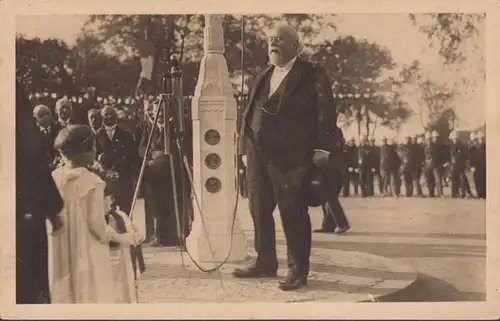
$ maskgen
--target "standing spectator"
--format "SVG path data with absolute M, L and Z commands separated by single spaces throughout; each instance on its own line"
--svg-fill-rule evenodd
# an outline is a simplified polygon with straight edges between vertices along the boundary
M 453 132 L 451 132 L 449 137 L 451 142 L 449 153 L 449 159 L 451 182 L 451 196 L 454 198 L 459 196 L 459 192 L 462 198 L 467 197 L 467 189 L 465 172 L 467 163 L 467 149 L 465 145 L 458 140 L 457 134 L 454 130 Z
M 61 128 L 67 127 L 68 125 L 73 124 L 73 110 L 72 105 L 68 98 L 60 98 L 56 103 L 55 109 L 57 114 L 58 118 L 57 122 Z
M 39 131 L 38 131 L 41 138 L 44 151 L 47 159 L 47 163 L 52 170 L 56 168 L 58 164 L 59 160 L 59 156 L 58 152 L 54 149 L 54 142 L 61 128 L 60 124 L 58 122 L 54 122 L 51 111 L 47 106 L 43 105 L 37 105 L 33 111 L 33 116 L 35 119 Z
M 112 170 L 118 173 L 118 178 L 114 185 L 114 198 L 121 211 L 130 214 L 131 207 L 134 191 L 134 182 L 138 172 L 139 164 L 138 152 L 135 146 L 133 139 L 132 134 L 117 126 L 118 118 L 116 110 L 112 107 L 107 106 L 103 108 L 101 112 L 103 125 L 96 133 L 96 149 L 99 161 L 105 170 Z
M 476 135 L 477 141 L 475 144 L 474 152 L 471 156 L 471 170 L 473 173 L 474 180 L 476 188 L 477 197 L 482 199 L 486 199 L 486 144 L 484 136 L 480 131 Z
M 51 222 L 53 233 L 59 233 L 62 227 L 62 220 L 58 214 L 63 207 L 63 201 L 51 176 L 51 171 L 45 160 L 45 155 L 39 131 L 32 121 L 28 98 L 21 84 L 17 82 L 16 89 L 16 236 L 16 303 L 21 304 L 42 304 L 51 302 L 50 297 L 48 273 L 48 249 L 46 223 L 46 218 Z
M 377 158 L 374 152 L 373 148 L 369 143 L 367 136 L 364 136 L 358 149 L 358 165 L 360 173 L 361 195 L 362 197 L 373 196 L 373 183 L 374 185 L 373 176 L 376 171 L 376 167 L 379 167 L 377 163 Z
M 100 111 L 96 109 L 92 109 L 88 111 L 88 123 L 93 131 L 94 131 L 94 135 L 102 126 L 102 116 Z

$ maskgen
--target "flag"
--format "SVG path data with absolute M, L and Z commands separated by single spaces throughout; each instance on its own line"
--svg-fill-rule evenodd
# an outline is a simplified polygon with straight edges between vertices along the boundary
M 152 55 L 149 56 L 140 58 L 141 64 L 141 69 L 140 78 L 150 80 L 151 82 L 152 78 L 154 62 L 154 59 Z
M 136 88 L 135 96 L 137 96 L 142 92 L 146 95 L 150 94 L 152 89 L 152 85 L 154 76 L 155 58 L 155 49 L 153 23 L 152 19 L 148 16 L 144 16 L 143 19 L 144 28 L 143 35 L 137 42 L 137 49 L 141 58 L 140 57 L 141 70 Z

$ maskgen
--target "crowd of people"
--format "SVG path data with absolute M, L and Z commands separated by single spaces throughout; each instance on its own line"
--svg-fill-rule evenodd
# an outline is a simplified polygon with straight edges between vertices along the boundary
M 346 197 L 359 195 L 366 197 L 375 195 L 375 181 L 378 181 L 378 191 L 380 196 L 413 196 L 444 197 L 444 186 L 451 186 L 451 197 L 474 198 L 486 199 L 486 144 L 484 134 L 480 132 L 470 134 L 470 140 L 466 143 L 460 141 L 455 131 L 443 139 L 437 132 L 426 132 L 424 136 L 406 137 L 403 143 L 390 142 L 386 137 L 382 137 L 382 145 L 377 145 L 374 139 L 369 140 L 365 135 L 358 145 L 354 138 L 348 141 L 344 149 L 345 157 L 347 161 L 342 192 L 342 196 Z M 469 176 L 473 180 L 475 191 L 470 187 Z
M 17 288 L 18 303 L 48 303 L 137 302 L 133 275 L 145 270 L 139 245 L 144 242 L 157 246 L 183 247 L 193 218 L 190 198 L 191 186 L 182 183 L 182 175 L 171 174 L 184 171 L 181 150 L 167 147 L 177 143 L 164 120 L 163 109 L 157 101 L 144 100 L 144 119 L 122 108 L 88 106 L 75 110 L 67 98 L 59 99 L 53 107 L 38 103 L 30 116 L 23 112 L 30 103 L 18 83 L 18 90 L 17 137 Z M 381 195 L 400 196 L 404 186 L 405 196 L 423 196 L 421 177 L 425 178 L 429 197 L 443 196 L 443 187 L 450 177 L 452 198 L 473 196 L 466 172 L 472 171 L 477 198 L 486 198 L 486 150 L 484 137 L 479 133 L 467 144 L 461 143 L 453 132 L 449 141 L 434 133 L 426 133 L 424 139 L 407 138 L 403 144 L 390 143 L 385 139 L 380 147 L 364 137 L 358 147 L 354 140 L 345 141 L 342 131 L 336 124 L 337 116 L 331 83 L 324 70 L 299 56 L 299 38 L 294 29 L 285 24 L 279 24 L 268 35 L 270 65 L 254 81 L 239 121 L 238 150 L 240 192 L 248 197 L 250 212 L 255 230 L 254 244 L 257 257 L 253 264 L 232 271 L 235 278 L 275 277 L 278 267 L 273 210 L 279 208 L 287 245 L 288 275 L 279 282 L 279 288 L 285 292 L 307 286 L 312 230 L 308 207 L 321 206 L 324 216 L 323 224 L 316 232 L 345 233 L 350 227 L 338 197 L 361 194 L 362 198 L 375 195 L 374 180 L 378 180 Z M 143 237 L 129 217 L 138 186 L 145 203 L 146 232 Z M 46 219 L 52 228 L 52 279 L 49 287 Z M 182 151 L 192 166 L 192 132 L 188 127 Z M 324 192 L 319 203 L 310 197 L 319 185 Z M 176 212 L 175 203 L 181 204 L 182 211 Z M 172 163 L 181 166 L 172 171 Z
M 161 108 L 155 101 L 145 100 L 146 121 L 142 121 L 136 114 L 117 107 L 87 108 L 86 117 L 82 117 L 82 108 L 75 110 L 68 98 L 60 98 L 53 107 L 37 103 L 28 117 L 24 111 L 30 103 L 25 93 L 18 93 L 18 117 L 19 131 L 17 184 L 18 194 L 17 237 L 17 303 L 50 303 L 137 302 L 134 280 L 138 273 L 144 272 L 145 266 L 140 248 L 141 244 L 148 243 L 154 246 L 182 246 L 190 228 L 188 215 L 182 215 L 181 227 L 184 231 L 180 238 L 177 230 L 170 162 L 180 163 L 179 154 L 171 149 L 172 159 L 164 151 L 164 138 L 170 139 L 171 135 L 163 135 L 168 128 L 164 123 L 163 112 L 159 111 L 157 126 L 153 129 L 153 115 Z M 142 235 L 129 217 L 143 159 L 145 163 L 139 194 L 144 199 L 146 216 L 146 235 Z M 51 224 L 51 257 L 48 261 L 47 228 L 44 223 L 48 217 Z M 48 266 L 52 266 L 50 287 L 48 279 Z M 40 173 L 41 179 L 34 175 L 34 171 Z M 151 145 L 147 148 L 151 130 Z M 22 85 L 18 85 L 18 91 L 22 92 Z M 191 153 L 187 150 L 186 155 L 190 158 Z

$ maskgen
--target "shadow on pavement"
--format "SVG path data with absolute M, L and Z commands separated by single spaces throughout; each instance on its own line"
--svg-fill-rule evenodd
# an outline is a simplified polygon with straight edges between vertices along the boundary
M 353 231 L 348 233 L 350 234 L 348 235 L 357 236 L 392 237 L 414 237 L 435 238 L 458 239 L 482 240 L 486 240 L 486 234 L 470 234 L 458 233 L 454 234 L 436 233 L 412 233 L 406 232 L 402 233 L 392 232 L 367 232 Z
M 416 282 L 415 282 L 405 289 L 386 296 L 379 299 L 380 302 L 443 302 L 472 301 L 486 301 L 486 294 L 477 292 L 467 292 L 461 291 L 451 284 L 443 280 L 424 274 L 419 274 Z
M 344 236 L 337 236 L 331 235 L 334 239 L 326 241 L 322 240 L 313 240 L 313 247 L 346 251 L 352 251 L 366 253 L 383 256 L 391 258 L 420 257 L 420 258 L 429 257 L 429 258 L 436 257 L 444 258 L 445 257 L 486 257 L 486 246 L 480 245 L 448 244 L 426 244 L 404 243 L 376 242 L 362 242 L 344 241 Z M 277 239 L 277 244 L 286 245 L 283 239 Z

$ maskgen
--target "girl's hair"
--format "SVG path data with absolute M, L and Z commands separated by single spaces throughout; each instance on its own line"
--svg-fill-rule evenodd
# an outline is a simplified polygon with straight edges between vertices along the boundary
M 54 144 L 54 148 L 58 150 L 65 156 L 68 158 L 70 158 L 76 155 L 87 152 L 92 150 L 94 142 L 94 135 L 92 130 L 89 126 L 85 125 L 69 125 L 61 130 L 55 140 Z

